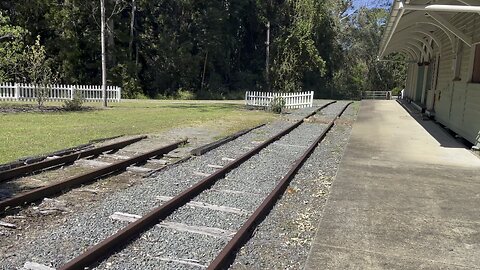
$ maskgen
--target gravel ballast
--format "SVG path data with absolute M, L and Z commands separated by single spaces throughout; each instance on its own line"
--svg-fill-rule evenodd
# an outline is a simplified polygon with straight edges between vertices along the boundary
M 277 203 L 269 215 L 257 228 L 254 235 L 239 252 L 231 269 L 302 269 L 315 236 L 316 226 L 321 219 L 323 208 L 327 199 L 331 185 L 334 180 L 337 170 L 350 136 L 352 125 L 356 118 L 358 107 L 350 106 L 322 142 L 315 150 L 299 171 L 282 197 Z
M 0 263 L 0 269 L 18 269 L 27 261 L 35 262 L 52 267 L 57 267 L 79 254 L 88 247 L 111 235 L 125 226 L 126 222 L 113 220 L 109 217 L 115 212 L 143 215 L 161 203 L 157 196 L 174 196 L 203 178 L 202 174 L 209 174 L 228 163 L 228 159 L 233 159 L 253 148 L 259 143 L 291 125 L 291 121 L 300 115 L 305 115 L 315 109 L 310 108 L 296 111 L 286 117 L 287 121 L 277 121 L 245 135 L 202 156 L 195 158 L 163 172 L 157 176 L 133 187 L 111 195 L 104 200 L 79 213 L 73 213 L 65 217 L 61 226 L 45 229 L 33 235 L 26 236 L 20 235 L 18 242 L 13 244 L 11 254 L 5 254 Z M 216 205 L 232 207 L 252 213 L 263 199 L 288 169 L 296 158 L 301 155 L 326 125 L 319 123 L 305 123 L 291 133 L 262 151 L 221 180 L 210 190 L 197 197 L 195 201 Z M 148 231 L 126 248 L 99 265 L 97 269 L 164 269 L 201 268 L 214 258 L 219 250 L 228 242 L 228 238 L 218 238 L 157 227 Z M 237 230 L 249 216 L 210 210 L 211 209 L 184 206 L 165 221 L 186 223 L 192 226 L 202 226 L 213 227 L 225 230 Z M 321 113 L 322 117 L 334 116 L 343 105 L 339 102 L 328 107 Z
M 300 157 L 326 127 L 326 124 L 315 124 L 305 123 L 262 151 L 220 180 L 213 187 L 213 191 L 207 191 L 198 196 L 193 200 L 212 204 L 232 207 L 253 213 L 265 198 L 273 189 L 279 180 L 284 176 L 296 159 Z M 212 237 L 206 238 L 201 235 L 183 232 L 177 232 L 164 228 L 156 228 L 144 234 L 140 238 L 99 265 L 98 269 L 194 269 L 209 264 L 226 244 L 229 239 Z M 238 215 L 188 206 L 184 206 L 167 218 L 165 222 L 176 222 L 193 226 L 206 226 L 231 231 L 237 231 L 249 217 L 244 215 Z M 340 102 L 328 107 L 322 112 L 322 116 L 332 119 L 343 107 L 345 103 Z M 244 191 L 251 196 L 236 196 L 233 200 L 227 199 L 223 196 L 219 196 L 218 190 Z M 165 243 L 170 243 L 169 249 L 162 250 L 152 245 L 144 239 L 160 239 Z M 143 261 L 141 267 L 133 262 L 142 261 L 144 257 L 155 258 L 147 263 Z M 184 263 L 175 263 L 167 260 L 173 256 Z M 188 241 L 179 241 L 179 234 L 183 240 L 188 235 Z M 192 265 L 188 263 L 194 261 L 200 265 Z

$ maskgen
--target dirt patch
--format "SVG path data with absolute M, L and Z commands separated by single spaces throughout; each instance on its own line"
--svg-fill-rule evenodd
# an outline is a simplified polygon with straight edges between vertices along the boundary
M 68 112 L 66 109 L 61 106 L 44 106 L 40 107 L 36 105 L 28 104 L 20 104 L 10 105 L 0 104 L 0 113 L 4 114 L 19 113 L 49 113 Z M 92 107 L 88 106 L 82 106 L 81 110 L 79 111 L 90 111 L 99 110 L 99 108 Z

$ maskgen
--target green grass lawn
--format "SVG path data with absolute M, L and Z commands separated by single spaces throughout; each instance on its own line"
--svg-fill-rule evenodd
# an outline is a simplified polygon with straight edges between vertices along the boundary
M 81 112 L 30 113 L 18 113 L 0 114 L 0 164 L 15 160 L 22 157 L 45 153 L 86 143 L 94 139 L 110 137 L 120 135 L 153 134 L 177 127 L 196 126 L 205 126 L 220 130 L 226 134 L 271 120 L 275 117 L 271 113 L 245 110 L 241 101 L 167 101 L 145 100 L 127 100 L 120 103 L 109 103 L 110 108 Z M 10 106 L 21 103 L 0 102 L 0 106 Z M 100 107 L 99 103 L 85 103 L 86 106 Z M 61 104 L 49 103 L 45 105 L 57 105 Z

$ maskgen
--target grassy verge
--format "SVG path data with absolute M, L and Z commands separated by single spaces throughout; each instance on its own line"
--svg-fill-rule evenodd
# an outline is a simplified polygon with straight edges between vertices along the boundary
M 128 100 L 120 103 L 111 103 L 109 108 L 83 112 L 29 113 L 18 113 L 0 114 L 0 164 L 26 156 L 36 155 L 82 144 L 94 139 L 123 135 L 150 134 L 158 133 L 172 128 L 192 126 L 204 126 L 224 132 L 225 134 L 256 125 L 274 118 L 272 114 L 264 112 L 244 110 L 241 102 L 233 101 L 212 102 L 208 101 L 163 101 L 141 100 Z M 0 106 L 11 106 L 16 103 L 0 102 Z M 87 103 L 87 106 L 100 106 L 99 104 Z

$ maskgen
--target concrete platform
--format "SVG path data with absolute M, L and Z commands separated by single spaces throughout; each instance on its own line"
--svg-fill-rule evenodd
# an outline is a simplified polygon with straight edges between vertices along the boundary
M 354 126 L 349 144 L 334 183 L 305 268 L 310 269 L 480 269 L 480 160 L 434 123 L 421 120 L 418 115 L 411 115 L 395 101 L 363 101 L 358 119 Z

